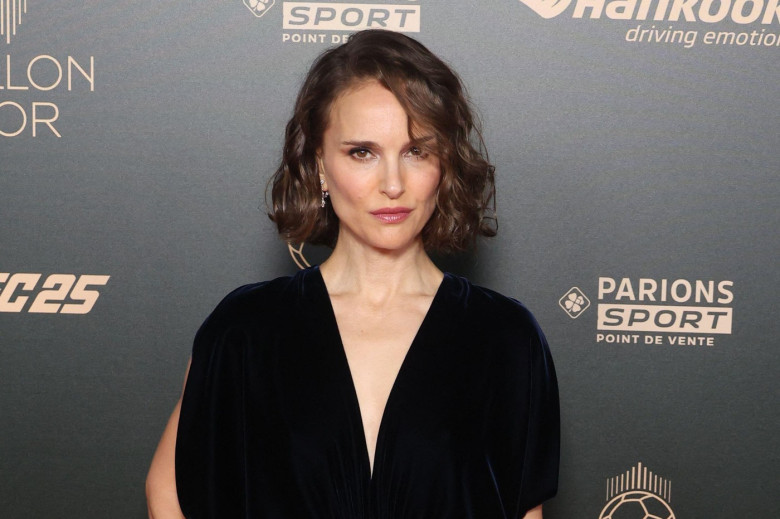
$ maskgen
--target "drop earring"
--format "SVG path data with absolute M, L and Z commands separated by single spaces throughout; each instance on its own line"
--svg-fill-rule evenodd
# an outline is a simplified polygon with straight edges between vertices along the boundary
M 324 189 L 324 185 L 325 183 L 324 179 L 320 179 L 321 191 L 321 208 L 324 208 L 326 205 L 326 200 L 329 196 L 329 192 Z

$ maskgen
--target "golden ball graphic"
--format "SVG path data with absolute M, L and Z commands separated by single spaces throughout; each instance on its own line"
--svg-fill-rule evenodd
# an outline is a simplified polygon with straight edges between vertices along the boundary
M 656 495 L 643 491 L 630 491 L 619 495 L 609 501 L 600 514 L 599 519 L 675 519 L 674 513 L 666 502 Z

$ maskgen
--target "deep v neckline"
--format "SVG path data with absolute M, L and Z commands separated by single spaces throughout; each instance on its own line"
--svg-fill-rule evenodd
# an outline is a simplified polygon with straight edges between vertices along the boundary
M 416 349 L 416 345 L 425 329 L 429 327 L 437 306 L 439 305 L 444 293 L 444 286 L 449 276 L 445 271 L 436 292 L 407 349 L 398 371 L 395 376 L 383 408 L 374 447 L 374 462 L 372 467 L 362 412 L 353 375 L 348 360 L 332 302 L 319 266 L 314 267 L 320 285 L 321 295 L 326 303 L 327 313 L 326 318 L 331 326 L 333 337 L 335 337 L 342 373 L 345 377 L 345 383 L 351 391 L 352 412 L 357 418 L 360 439 L 362 444 L 359 451 L 363 453 L 361 464 L 368 475 L 369 481 L 373 480 L 381 461 L 377 456 L 384 436 L 383 432 L 389 411 L 398 387 L 402 380 Z

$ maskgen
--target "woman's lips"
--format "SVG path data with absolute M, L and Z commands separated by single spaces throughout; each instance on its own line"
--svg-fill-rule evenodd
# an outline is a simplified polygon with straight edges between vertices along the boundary
M 403 207 L 387 207 L 371 211 L 371 214 L 381 221 L 387 223 L 397 223 L 401 222 L 407 218 L 411 212 L 411 209 Z

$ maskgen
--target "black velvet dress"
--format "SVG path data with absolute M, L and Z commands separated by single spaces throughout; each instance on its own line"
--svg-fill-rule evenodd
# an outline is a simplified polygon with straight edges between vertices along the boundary
M 559 406 L 554 366 L 544 337 L 531 314 L 520 303 L 446 273 L 403 362 L 389 396 L 378 433 L 373 474 L 370 467 L 358 401 L 327 290 L 317 266 L 292 276 L 238 288 L 222 301 L 197 333 L 181 411 L 176 448 L 176 479 L 180 505 L 188 519 L 277 518 L 291 519 L 518 518 L 556 493 L 559 455 Z

